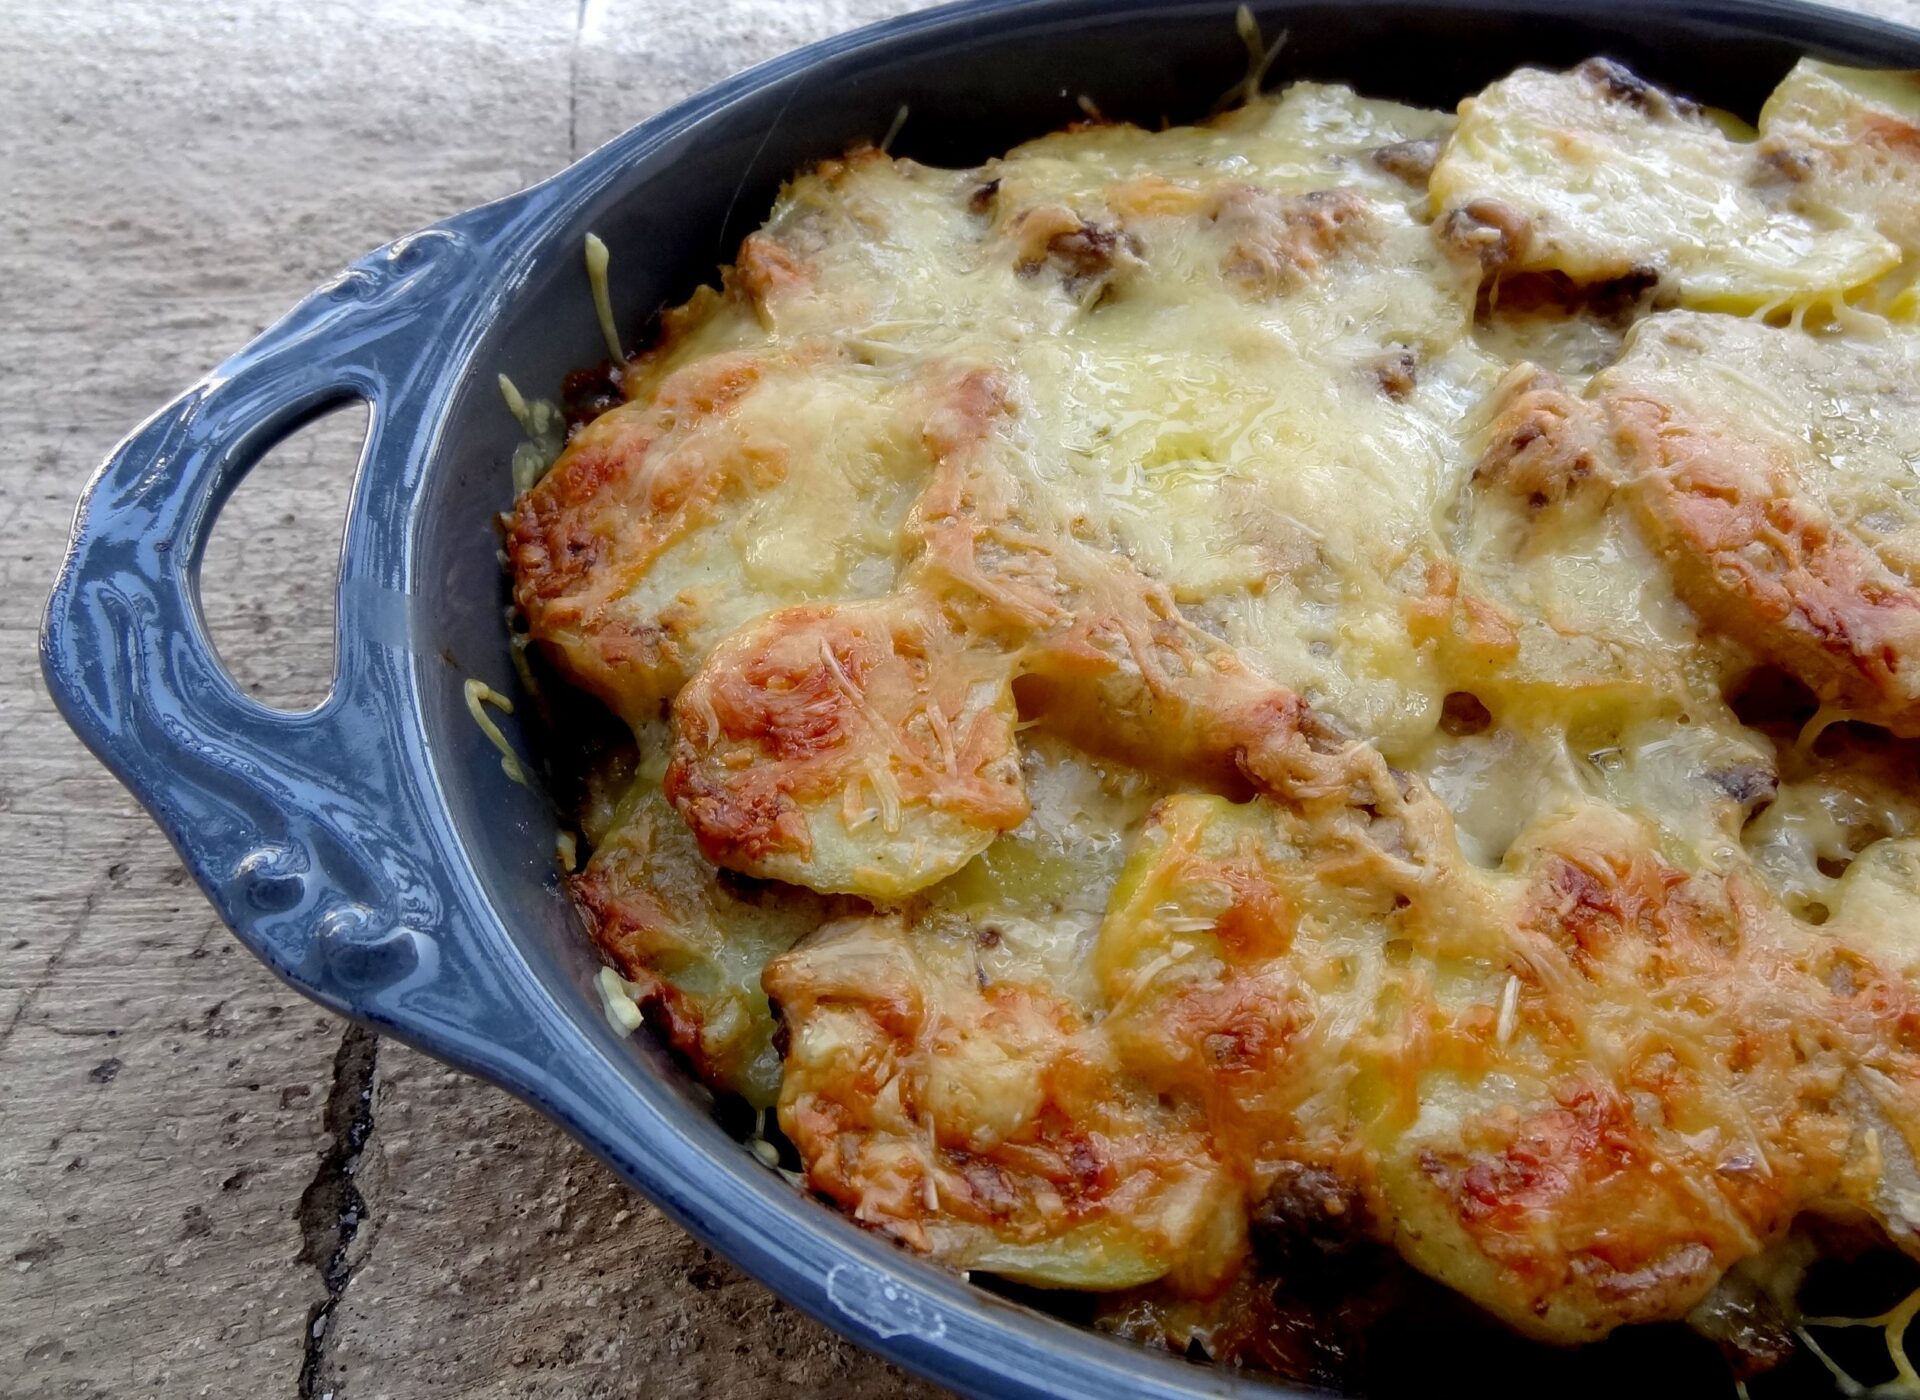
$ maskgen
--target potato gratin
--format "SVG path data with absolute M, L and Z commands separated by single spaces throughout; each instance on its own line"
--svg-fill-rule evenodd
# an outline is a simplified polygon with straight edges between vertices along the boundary
M 1295 1352 L 1253 1339 L 1272 1287 L 1392 1254 L 1533 1339 L 1583 1343 L 1627 1324 L 1688 1318 L 1755 1376 L 1797 1348 L 1796 1281 L 1814 1255 L 1871 1246 L 1920 1254 L 1920 168 L 1920 77 L 1801 64 L 1749 128 L 1597 59 L 1566 73 L 1520 70 L 1444 115 L 1303 81 L 1193 128 L 1082 124 L 965 171 L 859 151 L 794 178 L 723 280 L 676 310 L 510 517 L 515 600 L 543 657 L 630 727 L 636 745 L 592 775 L 575 896 L 620 988 L 710 1083 L 776 1115 L 808 1187 L 866 1225 L 955 1268 L 1111 1296 L 1086 1310 L 1126 1333 L 1303 1370 Z

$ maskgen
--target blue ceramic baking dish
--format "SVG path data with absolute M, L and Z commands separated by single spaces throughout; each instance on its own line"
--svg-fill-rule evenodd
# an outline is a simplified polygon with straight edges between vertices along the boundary
M 636 128 L 540 186 L 409 236 L 360 260 L 132 435 L 89 483 L 46 618 L 41 654 L 51 694 L 80 736 L 153 814 L 229 927 L 288 983 L 322 1004 L 508 1088 L 577 1136 L 680 1223 L 807 1312 L 910 1369 L 972 1395 L 1119 1397 L 1281 1393 L 1271 1383 L 1140 1350 L 1040 1314 L 920 1261 L 797 1193 L 720 1130 L 706 1095 L 645 1038 L 622 1040 L 605 1023 L 592 985 L 597 963 L 554 874 L 555 815 L 540 795 L 512 783 L 463 705 L 469 675 L 512 693 L 493 517 L 509 496 L 507 461 L 520 433 L 494 386 L 500 372 L 538 393 L 602 355 L 579 250 L 592 230 L 614 249 L 618 321 L 630 330 L 689 293 L 763 217 L 784 173 L 885 131 L 902 103 L 912 112 L 896 149 L 927 162 L 971 162 L 1080 116 L 1077 95 L 1145 123 L 1198 115 L 1245 71 L 1230 0 L 970 0 L 838 37 L 762 66 Z M 1866 65 L 1920 67 L 1920 34 L 1783 0 L 1668 5 L 1636 0 L 1349 0 L 1253 5 L 1266 32 L 1292 35 L 1272 77 L 1344 80 L 1372 94 L 1447 106 L 1523 61 L 1562 66 L 1601 52 L 1702 99 L 1749 114 L 1801 53 Z M 340 562 L 336 677 L 328 700 L 307 713 L 277 713 L 248 699 L 215 660 L 196 598 L 201 553 L 227 492 L 276 441 L 343 399 L 372 405 Z

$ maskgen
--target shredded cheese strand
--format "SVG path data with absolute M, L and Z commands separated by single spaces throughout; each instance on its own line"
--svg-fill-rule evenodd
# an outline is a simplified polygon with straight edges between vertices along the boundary
M 502 770 L 509 779 L 524 786 L 530 786 L 525 771 L 506 737 L 484 706 L 491 705 L 508 716 L 515 712 L 510 698 L 494 690 L 479 678 L 468 678 L 463 686 L 467 709 L 474 721 L 500 753 Z
M 1915 1289 L 1899 1303 L 1882 1314 L 1861 1318 L 1823 1316 L 1804 1318 L 1795 1330 L 1800 1338 L 1833 1375 L 1843 1395 L 1854 1396 L 1920 1397 L 1920 1376 L 1905 1350 L 1904 1340 L 1907 1329 L 1920 1312 L 1920 1289 Z M 1896 1379 L 1870 1387 L 1856 1380 L 1834 1361 L 1806 1331 L 1807 1327 L 1826 1327 L 1838 1329 L 1877 1327 L 1883 1331 L 1887 1351 L 1896 1371 Z
M 625 364 L 626 357 L 621 347 L 612 308 L 608 275 L 610 256 L 607 246 L 596 234 L 589 232 L 584 238 L 584 256 L 597 318 L 611 360 L 616 364 Z
M 903 103 L 899 107 L 878 147 L 883 154 L 890 153 L 892 145 L 907 121 L 909 114 L 909 106 Z

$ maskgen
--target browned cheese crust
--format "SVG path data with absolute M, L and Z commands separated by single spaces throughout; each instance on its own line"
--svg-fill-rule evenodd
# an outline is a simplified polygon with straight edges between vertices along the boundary
M 1884 344 L 1824 342 L 1795 330 L 1675 317 L 1642 326 L 1634 349 L 1609 376 L 1604 407 L 1638 506 L 1672 566 L 1681 594 L 1714 625 L 1800 677 L 1831 710 L 1912 736 L 1920 733 L 1920 598 L 1910 537 L 1920 523 L 1908 480 L 1920 449 L 1920 356 L 1904 336 Z
M 582 425 L 509 519 L 515 600 L 544 659 L 633 730 L 634 749 L 594 776 L 573 894 L 606 960 L 610 1016 L 651 1022 L 704 1079 L 776 1114 L 807 1186 L 866 1225 L 954 1267 L 1109 1295 L 1122 1330 L 1246 1359 L 1295 1354 L 1258 1300 L 1274 1277 L 1346 1256 L 1400 1259 L 1531 1338 L 1575 1344 L 1632 1323 L 1705 1317 L 1821 1229 L 1920 1253 L 1920 802 L 1920 388 L 1909 83 L 1803 65 L 1769 105 L 1760 136 L 1599 61 L 1568 73 L 1516 72 L 1446 116 L 1303 83 L 1193 128 L 1084 124 L 961 171 L 860 151 L 797 176 L 716 289 L 703 289 L 619 375 L 626 400 Z

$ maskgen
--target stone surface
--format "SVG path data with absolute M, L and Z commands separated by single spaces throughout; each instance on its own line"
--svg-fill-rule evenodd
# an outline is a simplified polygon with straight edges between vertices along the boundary
M 784 1307 L 683 1236 L 543 1120 L 494 1091 L 336 1022 L 282 988 L 225 934 L 156 829 L 69 735 L 45 699 L 32 642 L 79 486 L 116 439 L 351 257 L 424 222 L 533 182 L 669 102 L 797 43 L 914 6 L 909 0 L 497 0 L 490 4 L 99 0 L 83 6 L 17 5 L 0 31 L 0 410 L 0 488 L 11 546 L 0 555 L 0 885 L 10 893 L 0 941 L 0 1395 L 354 1396 L 889 1395 L 928 1392 Z M 297 706 L 324 694 L 331 655 L 331 561 L 359 428 L 352 412 L 306 429 L 272 455 L 229 503 L 207 558 L 206 609 L 225 661 L 265 702 Z M 1920 25 L 1920 0 L 1876 0 L 1861 7 Z
M 873 1359 L 780 1302 L 667 1222 L 579 1147 L 524 1107 L 394 1043 L 381 1043 L 371 1136 L 360 1175 L 370 1237 L 329 1323 L 326 1362 L 316 1390 L 342 1400 L 390 1400 L 440 1396 L 611 1397 L 642 1389 L 650 1396 L 932 1396 L 940 1393 Z

